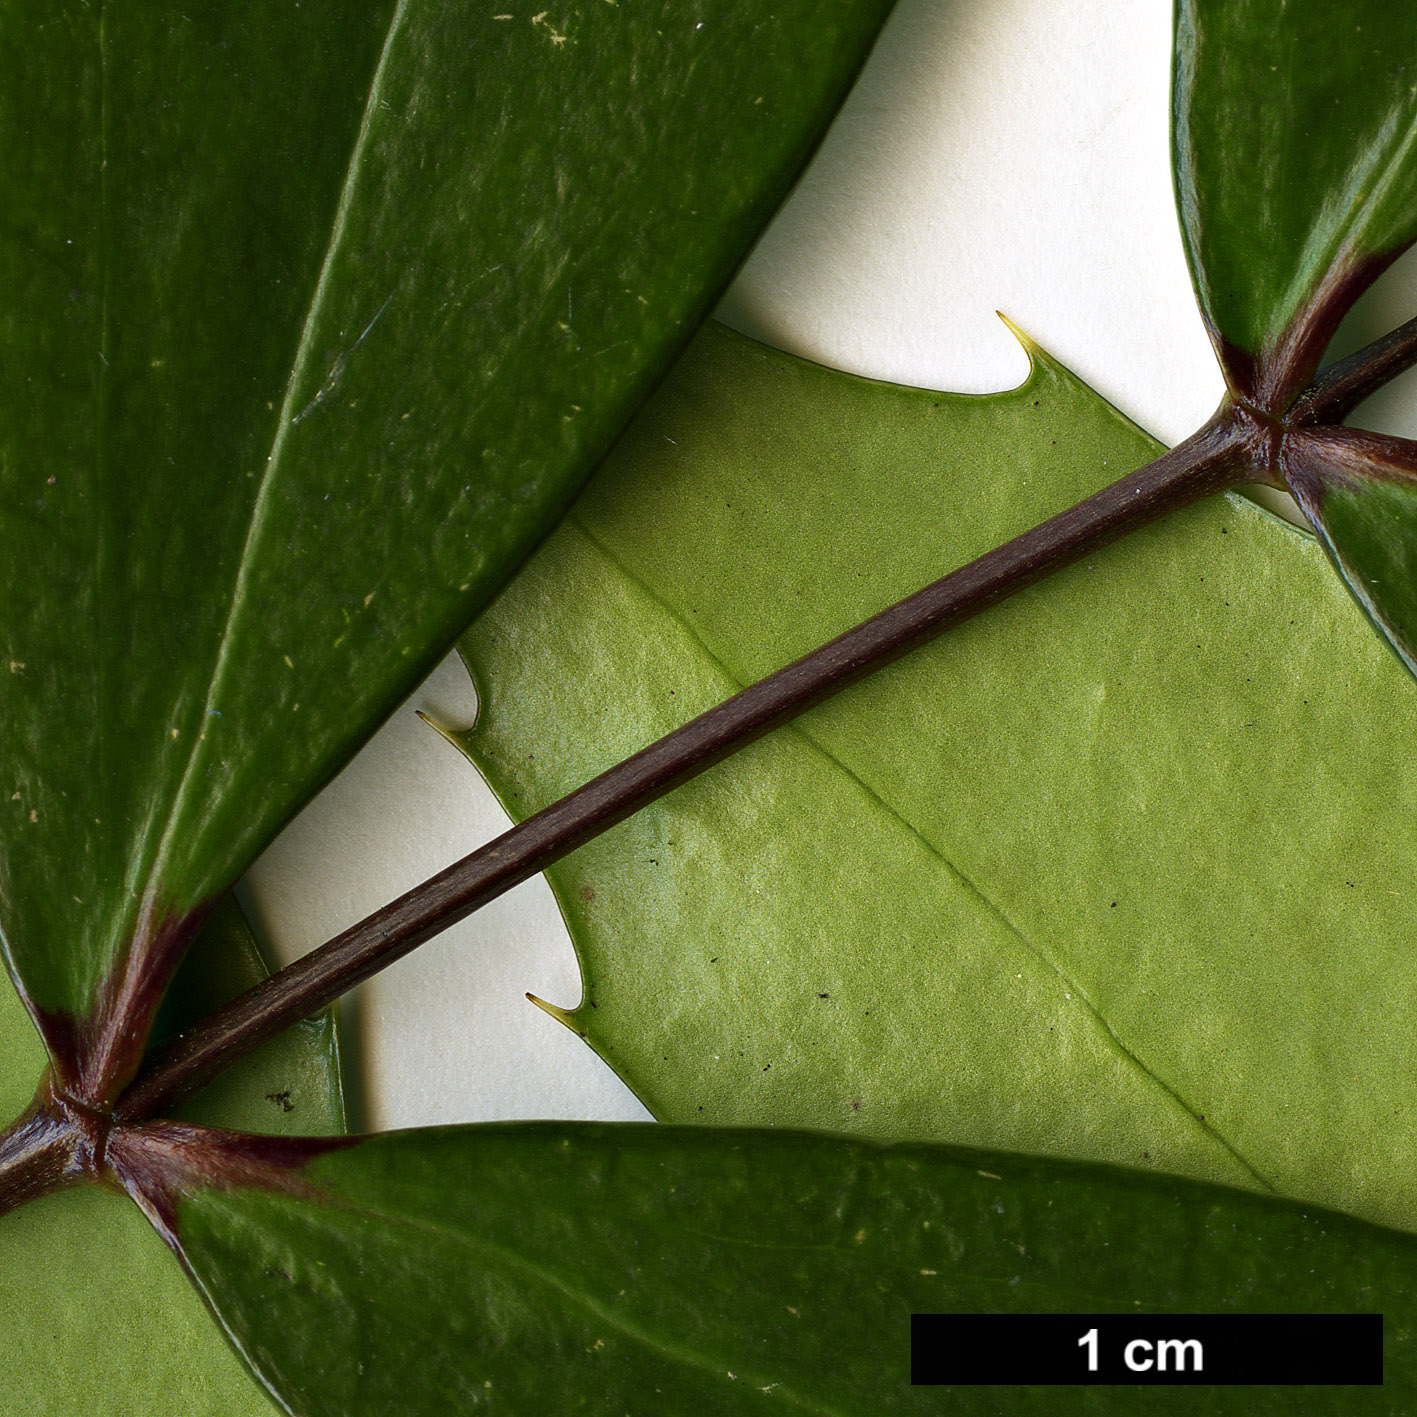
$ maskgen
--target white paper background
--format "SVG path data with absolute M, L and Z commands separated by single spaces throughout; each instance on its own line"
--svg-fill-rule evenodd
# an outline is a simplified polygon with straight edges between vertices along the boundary
M 1170 443 L 1187 435 L 1213 411 L 1222 387 L 1192 301 L 1175 219 L 1168 164 L 1169 6 L 1160 0 L 902 0 L 871 62 L 813 166 L 723 303 L 724 319 L 790 351 L 861 374 L 947 390 L 983 392 L 1017 384 L 1027 361 L 993 312 L 1002 311 L 1139 422 Z M 356 991 L 344 1005 L 359 1121 L 377 1128 L 512 1117 L 646 1117 L 640 1105 L 578 1040 L 524 1000 L 527 990 L 569 1007 L 581 994 L 574 956 L 545 883 L 533 880 Z M 246 899 L 280 960 L 293 958 L 505 828 L 507 820 L 461 757 L 412 715 L 416 706 L 453 725 L 470 722 L 475 705 L 465 673 L 450 660 L 265 855 L 247 878 Z M 1404 261 L 1351 321 L 1342 343 L 1352 348 L 1417 310 L 1417 265 Z M 1365 423 L 1417 436 L 1417 383 L 1410 379 L 1370 408 Z

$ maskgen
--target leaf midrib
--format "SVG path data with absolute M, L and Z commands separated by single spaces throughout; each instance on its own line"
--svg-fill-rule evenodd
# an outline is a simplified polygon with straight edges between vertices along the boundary
M 331 224 L 322 261 L 309 300 L 276 424 L 270 451 L 261 470 L 252 502 L 245 536 L 232 581 L 231 594 L 197 724 L 204 725 L 228 675 L 233 632 L 245 604 L 254 553 L 264 530 L 272 485 L 277 478 L 294 411 L 297 390 L 302 386 L 312 353 L 315 328 L 322 312 L 333 266 L 344 239 L 347 222 L 384 81 L 388 60 L 411 0 L 397 0 L 371 81 Z M 140 853 L 133 872 L 143 894 L 135 932 L 140 940 L 150 937 L 171 904 L 162 897 L 162 883 L 172 847 L 190 797 L 200 779 L 198 769 L 207 752 L 205 736 L 199 731 L 191 733 L 192 743 L 167 812 L 163 833 L 145 869 Z
M 100 297 L 95 466 L 99 505 L 106 505 L 110 481 L 109 434 L 111 402 L 111 382 L 109 370 L 112 257 L 110 241 L 110 188 L 109 165 L 110 135 L 108 21 L 108 0 L 100 0 L 97 25 L 100 83 L 99 142 L 99 205 Z M 110 607 L 119 601 L 111 583 L 113 565 L 111 536 L 105 534 L 108 524 L 100 518 L 94 551 L 96 595 L 91 603 L 95 645 L 112 644 Z M 122 900 L 125 906 L 117 923 L 120 948 L 139 912 L 138 851 L 129 865 Z M 96 713 L 94 752 L 101 781 L 111 778 L 111 735 L 106 717 Z M 110 678 L 106 654 L 92 656 L 97 703 L 110 702 Z M 156 816 L 150 812 L 143 824 L 142 839 L 149 840 Z
M 877 812 L 893 820 L 910 833 L 943 868 L 1007 930 L 1034 959 L 1053 973 L 1086 1009 L 1106 1047 L 1119 1064 L 1140 1074 L 1148 1085 L 1160 1092 L 1166 1106 L 1178 1112 L 1231 1156 L 1259 1188 L 1276 1193 L 1277 1187 L 1251 1163 L 1232 1141 L 1188 1103 L 1179 1091 L 1153 1070 L 1135 1049 L 1126 1044 L 1088 994 L 1042 946 L 1029 939 L 1008 915 L 945 851 L 812 734 L 800 718 L 776 730 L 793 735 L 857 788 Z M 679 609 L 629 567 L 594 532 L 579 511 L 573 510 L 566 519 L 611 566 L 646 598 L 668 615 L 703 657 L 728 682 L 740 690 L 747 686 L 744 680 L 719 658 Z

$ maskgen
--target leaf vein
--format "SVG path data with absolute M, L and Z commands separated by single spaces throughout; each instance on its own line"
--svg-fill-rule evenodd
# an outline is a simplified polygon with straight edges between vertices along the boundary
M 454 1225 L 427 1220 L 342 1197 L 328 1197 L 319 1202 L 322 1208 L 334 1209 L 386 1227 L 396 1226 L 439 1242 L 457 1245 L 484 1259 L 499 1261 L 505 1268 L 540 1283 L 618 1333 L 656 1355 L 722 1381 L 726 1377 L 738 1387 L 751 1381 L 743 1375 L 734 1376 L 722 1363 L 690 1348 L 680 1347 L 603 1305 L 594 1295 L 541 1264 L 484 1236 L 472 1234 Z M 769 1380 L 768 1385 L 757 1384 L 758 1391 L 787 1401 L 793 1406 L 818 1417 L 845 1417 L 844 1413 L 806 1398 L 783 1385 Z
M 246 601 L 253 552 L 264 529 L 271 493 L 293 418 L 294 399 L 311 357 L 314 327 L 322 310 L 333 266 L 342 244 L 363 157 L 376 114 L 391 50 L 407 12 L 410 0 L 397 0 L 373 75 L 332 222 L 328 241 L 307 309 L 283 400 L 276 418 L 276 429 L 268 456 L 260 473 L 245 537 L 237 564 L 226 619 L 217 643 L 217 649 L 199 722 L 205 721 L 217 699 L 228 670 L 234 628 Z M 166 827 L 147 874 L 146 889 L 140 917 L 140 932 L 145 934 L 158 924 L 163 904 L 155 894 L 188 800 L 200 780 L 197 768 L 205 752 L 203 736 L 195 733 L 182 775 L 168 811 Z
M 1188 1120 L 1221 1147 L 1259 1187 L 1273 1192 L 1276 1186 L 1249 1161 L 1233 1142 L 1211 1123 L 1171 1084 L 1156 1073 L 1133 1048 L 1124 1042 L 1084 988 L 1040 945 L 1031 940 L 1007 913 L 933 840 L 811 733 L 800 718 L 777 731 L 791 733 L 842 774 L 882 813 L 910 833 L 972 897 L 1002 925 L 1036 961 L 1052 972 L 1086 1009 L 1105 1046 L 1123 1066 L 1135 1072 L 1160 1093 L 1167 1104 L 1183 1113 Z M 706 659 L 738 690 L 746 686 L 743 680 L 708 645 L 677 608 L 624 563 L 620 557 L 593 531 L 580 513 L 573 511 L 568 517 L 596 551 L 645 596 L 664 610 L 683 630 Z

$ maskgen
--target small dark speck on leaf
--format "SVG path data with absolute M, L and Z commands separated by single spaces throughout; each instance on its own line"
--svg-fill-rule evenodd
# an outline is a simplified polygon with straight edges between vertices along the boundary
M 709 963 L 716 963 L 718 957 L 715 956 L 710 959 Z
M 289 1090 L 264 1094 L 266 1099 L 278 1104 L 285 1113 L 291 1113 L 294 1109 L 294 1105 L 291 1100 L 291 1094 Z
M 817 997 L 820 999 L 829 999 L 830 996 L 829 993 L 821 992 L 823 993 L 818 993 Z
M 1115 900 L 1111 902 L 1111 908 L 1116 908 L 1118 903 Z

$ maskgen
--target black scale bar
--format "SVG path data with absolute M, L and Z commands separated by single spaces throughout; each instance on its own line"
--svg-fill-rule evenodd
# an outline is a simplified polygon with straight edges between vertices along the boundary
M 963 1315 L 919 1314 L 911 1316 L 912 1383 L 920 1385 L 1116 1384 L 1195 1385 L 1380 1385 L 1383 1380 L 1383 1320 L 1381 1315 Z

